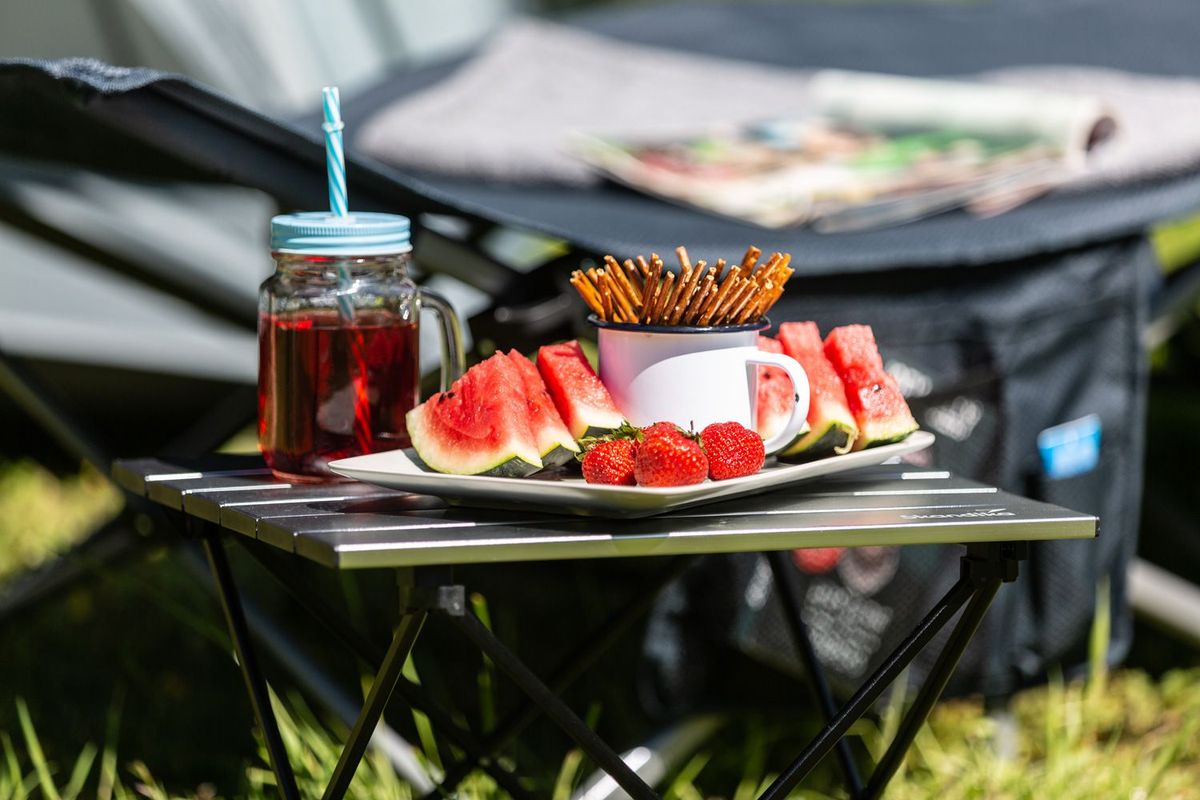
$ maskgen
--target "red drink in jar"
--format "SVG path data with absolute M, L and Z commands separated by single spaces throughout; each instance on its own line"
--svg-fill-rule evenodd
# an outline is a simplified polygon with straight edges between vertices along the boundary
M 446 341 L 443 351 L 443 385 L 454 379 L 462 368 L 457 318 L 443 299 L 415 285 L 408 277 L 408 219 L 389 214 L 360 214 L 339 218 L 325 213 L 283 215 L 272 220 L 272 246 L 277 272 L 264 283 L 260 294 L 258 411 L 260 449 L 268 465 L 280 479 L 306 481 L 336 479 L 328 464 L 339 459 L 409 446 L 404 415 L 417 404 L 419 391 L 418 324 L 422 304 L 437 312 Z
M 357 314 L 352 328 L 343 326 L 337 312 L 315 311 L 263 318 L 260 341 L 259 438 L 267 464 L 280 475 L 305 476 L 324 471 L 331 460 L 409 446 L 404 417 L 418 402 L 418 330 L 413 322 L 395 319 L 385 312 Z M 365 409 L 365 419 L 355 419 Z M 365 389 L 365 402 L 359 400 Z

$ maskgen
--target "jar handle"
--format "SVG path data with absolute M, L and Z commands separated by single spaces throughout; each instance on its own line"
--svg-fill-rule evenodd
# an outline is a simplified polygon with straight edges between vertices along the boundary
M 424 287 L 419 287 L 419 296 L 422 307 L 427 306 L 438 317 L 441 349 L 441 374 L 440 391 L 444 392 L 448 390 L 451 384 L 461 376 L 465 370 L 465 358 L 462 339 L 461 324 L 457 315 L 450 303 L 439 294 Z

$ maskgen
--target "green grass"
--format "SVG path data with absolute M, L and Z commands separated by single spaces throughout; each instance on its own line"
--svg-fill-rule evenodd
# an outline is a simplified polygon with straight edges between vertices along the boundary
M 995 754 L 996 724 L 975 700 L 956 701 L 940 704 L 890 787 L 888 798 L 965 798 L 1087 800 L 1094 798 L 1200 798 L 1200 670 L 1172 672 L 1157 682 L 1138 672 L 1122 672 L 1104 680 L 1098 691 L 1095 679 L 1067 684 L 1060 682 L 1021 694 L 1012 707 L 1019 727 L 1016 752 L 1008 759 Z M 165 788 L 147 765 L 135 759 L 122 761 L 115 740 L 81 746 L 73 761 L 59 764 L 47 759 L 23 702 L 17 701 L 21 731 L 0 733 L 0 800 L 41 796 L 50 800 L 72 800 L 85 794 L 102 798 L 212 798 L 218 793 L 210 784 L 182 791 Z M 741 771 L 716 770 L 715 751 L 704 749 L 692 756 L 666 785 L 666 798 L 750 800 L 774 776 L 755 755 L 776 750 L 792 738 L 779 725 L 753 719 L 732 725 L 730 733 L 753 748 L 741 761 Z M 296 696 L 274 704 L 302 796 L 318 796 L 330 777 L 346 729 L 324 723 Z M 351 787 L 350 798 L 413 798 L 414 794 L 379 754 L 368 754 Z M 883 753 L 903 710 L 903 696 L 895 696 L 878 721 L 861 723 L 855 730 L 875 758 Z M 274 778 L 262 749 L 247 765 L 237 796 L 253 800 L 275 798 Z M 573 749 L 564 757 L 551 797 L 565 800 L 590 772 L 581 754 Z M 485 775 L 471 775 L 458 792 L 464 800 L 495 800 L 506 797 Z M 795 798 L 844 797 L 837 787 L 827 784 L 796 791 Z
M 76 475 L 59 479 L 33 461 L 23 460 L 13 463 L 0 463 L 0 580 L 13 573 L 37 565 L 73 544 L 98 524 L 117 513 L 123 503 L 120 494 L 102 475 L 86 468 Z

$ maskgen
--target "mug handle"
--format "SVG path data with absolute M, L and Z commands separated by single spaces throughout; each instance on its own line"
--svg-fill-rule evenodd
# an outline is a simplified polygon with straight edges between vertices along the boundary
M 427 307 L 438 317 L 441 348 L 441 371 L 440 392 L 448 391 L 451 384 L 461 376 L 465 370 L 465 357 L 462 340 L 461 324 L 454 309 L 446 299 L 439 294 L 422 286 L 417 290 L 421 307 Z
M 750 355 L 745 359 L 748 365 L 774 366 L 783 369 L 793 384 L 795 403 L 791 417 L 781 432 L 764 443 L 765 451 L 770 454 L 786 446 L 797 436 L 806 423 L 810 400 L 809 382 L 805 370 L 796 360 L 786 355 L 764 351 L 759 351 Z

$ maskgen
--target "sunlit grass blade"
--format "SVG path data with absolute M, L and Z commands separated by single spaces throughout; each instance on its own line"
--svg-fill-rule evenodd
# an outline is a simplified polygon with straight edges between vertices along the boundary
M 695 781 L 711 759 L 711 752 L 701 752 L 693 755 L 681 769 L 672 781 L 664 795 L 664 800 L 703 800 L 704 796 L 695 785 Z
M 53 780 L 50 767 L 46 760 L 24 700 L 19 698 L 16 701 L 18 717 L 30 759 L 33 764 L 39 780 L 39 788 L 46 800 L 61 800 L 56 786 Z
M 477 675 L 477 682 L 479 701 L 480 729 L 486 733 L 493 731 L 496 723 L 495 682 L 495 665 L 487 654 L 483 652 L 481 667 Z M 492 631 L 490 612 L 485 597 L 478 593 L 471 593 L 470 600 L 474 613 L 487 630 Z
M 28 796 L 36 782 L 36 775 L 25 776 L 22 771 L 17 753 L 8 734 L 0 730 L 0 742 L 3 746 L 5 765 L 5 779 L 0 786 L 4 791 L 0 796 L 17 800 L 23 800 Z
M 79 753 L 67 784 L 62 791 L 63 800 L 74 800 L 79 796 L 95 762 L 98 751 L 97 747 L 90 743 L 86 743 Z
M 120 725 L 120 711 L 123 703 L 122 694 L 118 692 L 117 696 L 109 710 L 106 721 L 105 745 L 101 757 L 97 790 L 97 800 L 112 800 L 115 788 L 119 781 L 117 771 L 118 758 L 117 753 L 117 742 Z
M 444 773 L 443 767 L 436 737 L 428 717 L 422 712 L 414 708 L 411 712 L 424 755 L 429 762 L 438 773 Z M 420 679 L 411 655 L 406 660 L 402 671 L 403 675 L 414 683 L 420 685 Z
M 1111 606 L 1109 577 L 1105 575 L 1098 582 L 1096 589 L 1096 609 L 1089 636 L 1089 666 L 1088 699 L 1093 701 L 1104 693 L 1107 684 L 1108 666 L 1108 651 L 1111 635 Z
M 581 750 L 571 749 L 564 757 L 555 781 L 552 793 L 552 800 L 570 800 L 573 788 L 577 782 L 584 755 Z

